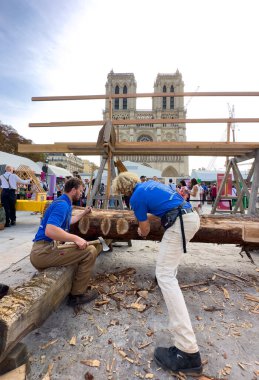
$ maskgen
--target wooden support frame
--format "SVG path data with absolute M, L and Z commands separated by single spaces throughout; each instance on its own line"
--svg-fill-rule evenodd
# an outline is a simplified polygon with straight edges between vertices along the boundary
M 257 149 L 254 162 L 254 167 L 253 180 L 252 184 L 250 200 L 248 210 L 248 215 L 259 215 L 259 209 L 255 207 L 257 203 L 259 198 L 258 199 L 259 181 L 259 149 Z M 256 171 L 255 169 L 256 167 Z
M 242 203 L 244 194 L 247 198 L 249 206 L 247 214 L 250 215 L 255 215 L 259 212 L 256 210 L 257 196 L 259 185 L 259 175 L 257 175 L 252 184 L 251 195 L 248 189 L 246 182 L 243 178 L 241 173 L 237 165 L 237 162 L 235 158 L 232 158 L 228 163 L 224 177 L 220 186 L 218 192 L 217 196 L 211 211 L 211 214 L 215 214 L 218 205 L 222 197 L 222 192 L 226 183 L 229 174 L 232 168 L 235 181 L 237 185 L 237 193 L 238 195 L 236 204 L 234 208 L 230 213 L 237 214 L 239 207 L 242 214 L 245 214 L 243 203 Z M 251 181 L 252 176 L 258 173 L 258 170 L 255 171 L 255 167 L 259 167 L 259 150 L 257 150 L 256 154 L 257 162 L 256 158 L 248 174 L 247 181 Z
M 112 120 L 112 100 L 119 98 L 163 97 L 226 96 L 259 96 L 259 92 L 199 92 L 138 93 L 95 95 L 69 96 L 37 97 L 32 98 L 33 101 L 61 101 L 76 100 L 103 99 L 108 100 L 109 119 L 102 128 L 98 139 L 97 144 L 88 144 L 72 143 L 65 146 L 57 143 L 52 146 L 50 152 L 70 152 L 79 155 L 100 155 L 103 157 L 101 166 L 103 171 L 105 164 L 108 163 L 108 188 L 105 201 L 106 207 L 108 203 L 111 179 L 111 173 L 114 156 L 118 157 L 128 155 L 150 155 L 207 156 L 213 155 L 217 156 L 236 157 L 231 159 L 227 158 L 227 171 L 220 187 L 218 195 L 212 209 L 212 213 L 216 212 L 216 207 L 218 203 L 229 172 L 232 168 L 237 187 L 238 200 L 234 212 L 240 207 L 240 213 L 244 212 L 241 200 L 244 194 L 250 199 L 250 194 L 239 170 L 237 164 L 237 158 L 240 161 L 256 156 L 254 168 L 259 166 L 259 143 L 230 143 L 230 128 L 232 123 L 259 123 L 259 118 L 235 118 L 231 117 L 227 118 L 181 119 L 172 118 L 152 119 L 122 119 Z M 192 124 L 194 123 L 203 124 L 210 123 L 227 123 L 228 138 L 226 143 L 214 145 L 212 143 L 192 142 L 187 146 L 188 143 L 184 142 L 165 144 L 158 142 L 146 144 L 133 143 L 127 144 L 116 142 L 116 133 L 113 126 L 117 127 L 122 125 L 173 124 Z M 29 127 L 59 127 L 72 126 L 103 125 L 103 120 L 96 120 L 94 121 L 77 121 L 42 123 L 30 123 Z M 252 213 L 257 201 L 258 182 L 259 182 L 258 173 L 253 184 L 252 195 L 249 212 Z M 19 152 L 31 152 L 32 145 L 23 145 L 19 144 Z M 39 145 L 33 152 L 49 152 L 44 147 Z M 94 185 L 93 192 L 97 190 L 99 180 Z M 242 190 L 239 184 L 239 180 L 242 184 Z M 259 171 L 254 169 L 255 174 Z

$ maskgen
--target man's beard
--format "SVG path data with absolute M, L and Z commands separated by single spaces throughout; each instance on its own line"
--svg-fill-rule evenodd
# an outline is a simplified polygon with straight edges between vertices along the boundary
M 78 195 L 74 195 L 72 198 L 73 203 L 74 202 L 79 200 L 80 198 L 80 196 Z

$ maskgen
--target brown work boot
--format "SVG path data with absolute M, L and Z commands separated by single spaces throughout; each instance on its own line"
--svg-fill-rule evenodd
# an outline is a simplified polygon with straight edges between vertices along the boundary
M 95 299 L 99 296 L 99 293 L 95 290 L 91 290 L 86 293 L 78 295 L 73 295 L 69 294 L 67 305 L 70 306 L 74 307 L 75 306 L 88 303 Z

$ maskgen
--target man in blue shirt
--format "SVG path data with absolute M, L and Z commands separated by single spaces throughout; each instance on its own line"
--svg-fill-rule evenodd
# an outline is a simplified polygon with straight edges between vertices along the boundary
M 160 217 L 165 230 L 160 246 L 156 266 L 156 277 L 166 303 L 168 309 L 170 322 L 169 329 L 173 336 L 174 346 L 167 348 L 158 346 L 155 350 L 154 357 L 157 364 L 164 369 L 177 373 L 182 372 L 187 375 L 194 375 L 199 376 L 202 372 L 202 365 L 199 350 L 186 305 L 176 277 L 178 266 L 182 257 L 185 246 L 183 243 L 184 238 L 188 243 L 199 228 L 200 222 L 199 216 L 183 198 L 178 192 L 174 191 L 168 186 L 156 181 L 141 182 L 135 174 L 127 172 L 122 172 L 114 180 L 112 185 L 113 193 L 131 196 L 130 200 L 130 204 L 139 223 L 138 233 L 142 238 L 147 238 L 150 231 L 150 224 L 148 218 L 148 213 Z
M 40 270 L 51 267 L 65 266 L 77 264 L 77 268 L 74 277 L 71 290 L 68 301 L 68 306 L 74 306 L 87 303 L 99 296 L 97 291 L 87 291 L 90 277 L 97 255 L 97 251 L 95 247 L 88 244 L 86 240 L 76 235 L 69 232 L 70 225 L 79 221 L 82 217 L 91 212 L 91 208 L 87 207 L 82 213 L 72 216 L 72 202 L 80 199 L 83 189 L 83 184 L 80 178 L 71 177 L 65 184 L 63 196 L 61 196 L 49 206 L 45 213 L 35 237 L 30 256 L 31 263 L 36 269 Z M 66 248 L 63 252 L 54 245 L 54 241 L 67 242 L 74 242 L 77 247 Z

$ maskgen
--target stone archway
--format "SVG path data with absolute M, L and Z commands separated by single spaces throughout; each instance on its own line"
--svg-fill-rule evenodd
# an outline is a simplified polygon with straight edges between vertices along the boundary
M 170 165 L 171 166 L 167 166 L 163 171 L 161 175 L 163 177 L 178 177 L 179 175 L 178 171 L 172 166 Z

